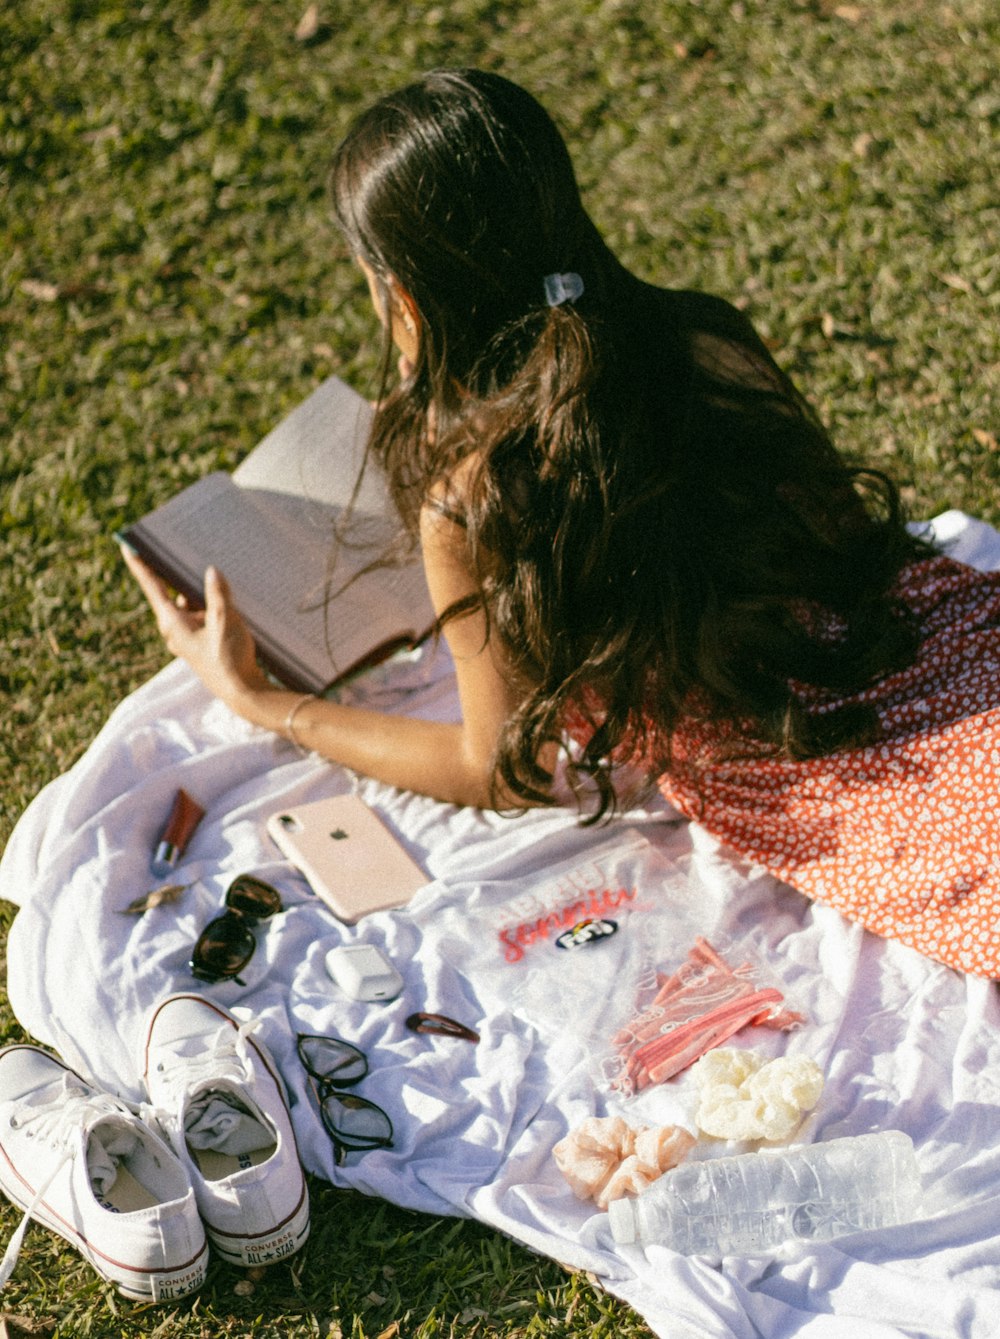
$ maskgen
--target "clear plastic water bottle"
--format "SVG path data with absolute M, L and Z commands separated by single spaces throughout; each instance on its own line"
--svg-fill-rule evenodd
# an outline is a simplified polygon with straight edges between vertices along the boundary
M 753 1254 L 792 1239 L 825 1240 L 858 1230 L 884 1227 L 912 1220 L 919 1211 L 920 1177 L 910 1137 L 900 1131 L 884 1131 L 789 1149 L 774 1149 L 683 1164 L 660 1177 L 639 1198 L 614 1201 L 609 1206 L 610 1227 L 616 1243 L 658 1243 L 684 1254 Z

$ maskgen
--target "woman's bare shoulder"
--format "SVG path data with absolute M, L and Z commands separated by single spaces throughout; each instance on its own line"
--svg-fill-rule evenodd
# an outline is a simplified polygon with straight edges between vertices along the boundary
M 471 451 L 465 456 L 443 476 L 434 481 L 428 490 L 424 502 L 424 510 L 435 516 L 466 529 L 470 496 L 481 461 L 479 451 Z

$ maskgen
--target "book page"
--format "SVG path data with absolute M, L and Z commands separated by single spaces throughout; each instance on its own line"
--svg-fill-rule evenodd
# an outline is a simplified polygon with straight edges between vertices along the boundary
M 422 568 L 418 563 L 399 569 L 379 568 L 356 579 L 344 589 L 339 563 L 330 576 L 335 509 L 308 502 L 305 522 L 301 500 L 237 487 L 228 474 L 215 473 L 198 482 L 132 527 L 128 536 L 142 552 L 149 549 L 156 564 L 184 589 L 201 592 L 205 567 L 213 563 L 227 576 L 237 606 L 252 627 L 266 659 L 297 681 L 307 680 L 318 692 L 382 643 L 403 636 L 418 637 L 427 632 L 433 617 Z
M 372 468 L 351 517 L 346 543 L 337 543 L 336 524 L 353 492 L 371 418 L 371 406 L 342 382 L 330 377 L 269 434 L 231 476 L 219 471 L 199 481 L 130 528 L 125 535 L 157 570 L 187 595 L 201 595 L 205 567 L 212 563 L 228 577 L 237 606 L 252 627 L 263 658 L 287 682 L 320 691 L 387 642 L 426 635 L 434 618 L 420 561 L 401 568 L 381 567 L 350 580 L 383 552 L 397 532 L 384 483 Z
M 233 473 L 233 480 L 243 488 L 260 488 L 272 493 L 284 493 L 343 508 L 349 504 L 362 464 L 374 410 L 367 401 L 339 378 L 329 377 L 254 447 Z M 356 505 L 359 511 L 386 515 L 389 508 L 385 483 L 374 465 L 367 467 Z

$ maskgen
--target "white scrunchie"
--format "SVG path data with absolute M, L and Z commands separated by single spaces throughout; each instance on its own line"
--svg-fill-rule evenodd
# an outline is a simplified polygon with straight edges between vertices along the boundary
M 548 274 L 544 279 L 544 285 L 546 301 L 549 306 L 558 306 L 567 301 L 574 301 L 581 296 L 584 290 L 584 285 L 581 276 L 574 272 Z

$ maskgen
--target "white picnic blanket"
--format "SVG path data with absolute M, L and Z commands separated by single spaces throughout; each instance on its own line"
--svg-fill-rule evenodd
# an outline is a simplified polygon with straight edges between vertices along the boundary
M 173 991 L 197 989 L 228 1007 L 252 1012 L 287 1081 L 303 1161 L 331 1181 L 432 1214 L 473 1216 L 548 1256 L 592 1272 L 668 1339 L 890 1339 L 994 1339 L 1000 1331 L 1000 1006 L 997 985 L 959 974 L 864 932 L 723 854 L 705 834 L 656 802 L 596 829 L 581 827 L 569 812 L 534 811 L 516 819 L 462 810 L 365 782 L 244 723 L 210 698 L 184 665 L 174 662 L 120 705 L 79 763 L 40 793 L 21 819 L 0 862 L 0 896 L 19 905 L 8 948 L 8 993 L 16 1016 L 28 1031 L 109 1088 L 136 1099 L 143 1018 L 154 1003 Z M 913 1137 L 925 1183 L 924 1215 L 910 1225 L 720 1262 L 613 1244 L 606 1215 L 574 1197 L 552 1160 L 553 1145 L 587 1116 L 619 1112 L 636 1125 L 691 1119 L 693 1095 L 685 1075 L 626 1101 L 608 1083 L 611 1034 L 636 1006 L 644 971 L 677 966 L 699 933 L 735 964 L 750 957 L 808 1021 L 793 1033 L 748 1029 L 736 1040 L 768 1053 L 811 1055 L 825 1071 L 826 1090 L 798 1136 L 805 1142 L 896 1127 Z M 354 788 L 375 807 L 433 879 L 408 907 L 346 927 L 326 911 L 270 842 L 263 821 L 278 808 Z M 365 1050 L 371 1070 L 358 1090 L 392 1114 L 396 1144 L 337 1167 L 294 1049 L 296 1032 L 339 1034 Z M 250 871 L 280 888 L 286 910 L 259 927 L 245 985 L 198 986 L 186 969 L 191 946 L 236 873 Z M 350 689 L 355 701 L 446 720 L 457 710 L 447 657 L 425 651 L 373 672 Z M 201 801 L 207 812 L 175 874 L 186 890 L 177 902 L 129 917 L 122 908 L 152 886 L 149 856 L 179 785 Z M 378 945 L 406 978 L 403 996 L 389 1004 L 353 1003 L 329 980 L 323 961 L 331 946 L 357 941 Z M 955 556 L 984 567 L 1000 567 L 1000 533 L 957 513 L 945 513 L 934 529 Z M 618 922 L 617 935 L 570 952 L 556 949 L 553 936 L 579 918 L 581 903 Z M 417 1008 L 443 1012 L 480 1030 L 481 1043 L 414 1035 L 403 1022 Z M 702 1140 L 699 1157 L 734 1150 Z

